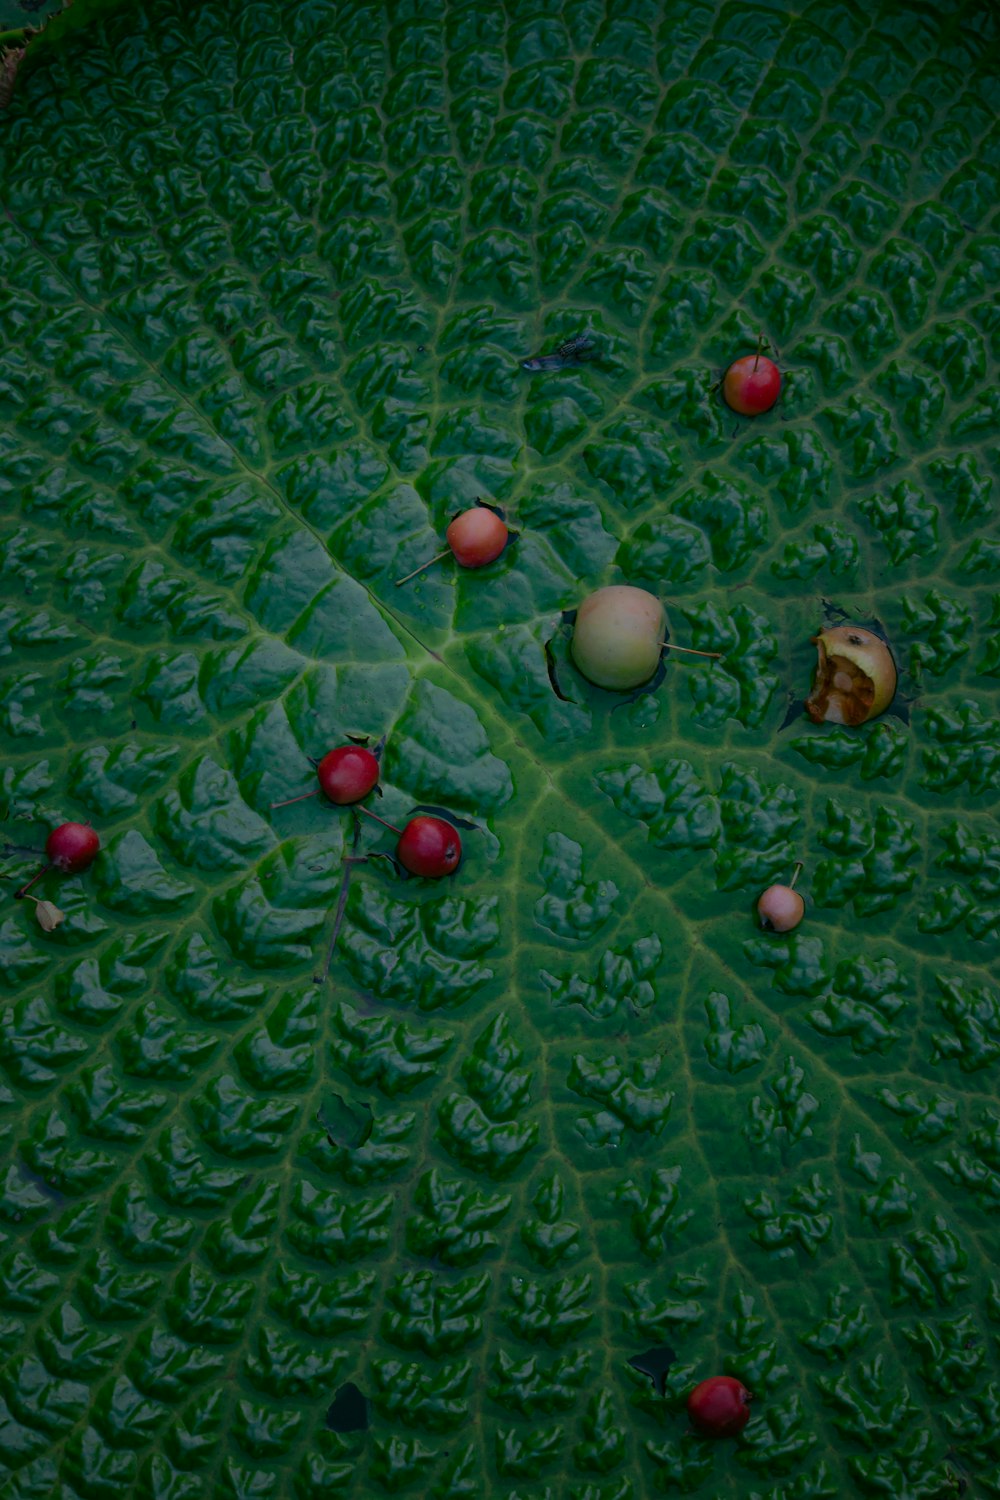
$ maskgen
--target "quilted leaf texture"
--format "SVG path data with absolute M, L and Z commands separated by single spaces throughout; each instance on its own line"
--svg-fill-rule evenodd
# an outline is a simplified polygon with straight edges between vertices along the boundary
M 665 1493 L 753 1500 L 1000 1495 L 1000 839 L 1000 549 L 997 541 L 1000 26 L 989 0 L 758 3 L 706 0 L 165 0 L 101 10 L 83 1 L 37 45 L 0 126 L 0 835 L 0 1491 L 6 1500 L 304 1500 L 408 1494 L 419 1500 L 642 1500 Z M 571 664 L 568 615 L 593 588 L 624 581 L 664 601 L 670 640 L 722 658 L 667 656 L 653 682 L 629 697 L 590 687 Z M 314 797 L 313 761 L 351 735 L 383 747 L 374 812 L 397 826 L 419 807 L 460 819 L 465 860 L 446 882 L 403 878 L 384 828 Z M 857 729 L 804 716 L 818 628 L 847 618 L 887 632 L 901 675 L 890 712 Z M 65 919 L 47 932 L 14 893 L 60 820 L 92 821 L 103 849 L 90 871 L 38 882 Z M 463 571 L 449 556 L 397 589 L 394 584 L 441 549 L 448 520 L 478 499 L 504 510 L 516 538 L 492 567 Z M 738 1375 L 755 1397 L 743 1436 L 713 1444 L 688 1430 L 685 1395 L 711 1373 Z M 778 405 L 754 420 L 726 408 L 717 379 L 763 333 L 784 377 Z M 756 928 L 753 901 L 801 860 L 806 920 L 783 937 Z M 522 366 L 584 332 L 589 357 Z

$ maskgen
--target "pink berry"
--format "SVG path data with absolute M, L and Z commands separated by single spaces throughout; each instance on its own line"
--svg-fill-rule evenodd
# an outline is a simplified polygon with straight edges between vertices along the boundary
M 439 878 L 450 874 L 459 864 L 462 853 L 461 839 L 457 829 L 449 822 L 436 817 L 421 815 L 410 820 L 403 829 L 397 844 L 396 853 L 400 862 L 410 873 L 430 878 Z
M 46 854 L 52 867 L 64 873 L 75 874 L 83 872 L 92 864 L 101 847 L 98 835 L 89 824 L 67 822 L 53 829 L 46 841 Z
M 380 764 L 372 752 L 360 746 L 349 745 L 336 748 L 327 753 L 318 763 L 317 774 L 323 792 L 329 800 L 338 805 L 345 805 L 358 802 L 370 793 L 378 781 Z
M 461 513 L 447 526 L 446 539 L 459 565 L 465 568 L 473 569 L 485 566 L 495 560 L 505 548 L 508 538 L 508 529 L 504 522 L 495 512 L 484 506 L 477 506 Z
M 713 1437 L 737 1436 L 747 1424 L 750 1414 L 750 1394 L 738 1379 L 727 1376 L 715 1376 L 698 1383 L 687 1399 L 687 1412 L 692 1425 L 701 1435 Z
M 761 924 L 764 929 L 782 933 L 790 931 L 797 927 L 804 914 L 805 904 L 801 895 L 790 886 L 775 884 L 765 890 L 758 899 L 757 909 Z
M 762 354 L 744 356 L 731 364 L 726 372 L 723 383 L 723 394 L 728 405 L 738 413 L 753 416 L 769 410 L 777 401 L 781 386 L 781 376 L 775 364 Z

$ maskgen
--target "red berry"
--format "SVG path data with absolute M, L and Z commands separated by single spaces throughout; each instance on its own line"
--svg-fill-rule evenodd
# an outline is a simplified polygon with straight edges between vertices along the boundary
M 733 410 L 746 415 L 756 415 L 769 410 L 777 401 L 781 386 L 781 375 L 775 364 L 764 355 L 755 354 L 745 356 L 732 363 L 726 372 L 723 383 L 723 391 L 726 402 Z
M 410 873 L 430 878 L 439 878 L 449 874 L 458 866 L 462 853 L 461 836 L 452 824 L 442 819 L 422 815 L 411 819 L 402 831 L 397 844 L 396 853 L 400 862 Z
M 687 1412 L 692 1425 L 701 1435 L 715 1437 L 737 1436 L 747 1424 L 750 1414 L 750 1394 L 740 1381 L 730 1376 L 715 1376 L 707 1379 L 698 1384 L 688 1397 Z
M 336 748 L 327 753 L 318 763 L 317 774 L 323 792 L 329 800 L 340 806 L 358 802 L 370 793 L 378 781 L 379 767 L 377 758 L 371 751 L 359 746 L 348 745 Z
M 446 531 L 446 539 L 458 563 L 463 567 L 472 569 L 482 567 L 494 561 L 503 551 L 508 539 L 508 528 L 500 517 L 487 507 L 477 506 L 459 514 L 449 525 Z
M 89 824 L 67 822 L 54 829 L 46 839 L 46 854 L 52 866 L 63 873 L 76 874 L 86 870 L 93 862 L 101 847 L 98 835 Z

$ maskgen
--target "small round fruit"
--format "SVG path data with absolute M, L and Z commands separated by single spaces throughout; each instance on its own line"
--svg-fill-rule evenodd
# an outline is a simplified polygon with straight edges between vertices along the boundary
M 364 747 L 351 745 L 336 748 L 327 753 L 318 763 L 317 774 L 323 792 L 329 800 L 338 805 L 346 805 L 360 801 L 372 791 L 379 778 L 379 765 L 376 756 Z
M 98 835 L 89 824 L 66 822 L 51 831 L 46 841 L 46 854 L 52 866 L 63 873 L 76 874 L 83 872 L 92 864 L 101 847 Z
M 789 885 L 775 884 L 766 889 L 758 899 L 757 910 L 761 925 L 766 930 L 784 933 L 792 930 L 799 925 L 804 914 L 805 904 L 802 896 Z
M 488 507 L 476 506 L 458 515 L 447 527 L 446 539 L 459 565 L 465 568 L 472 569 L 483 567 L 494 561 L 502 552 L 507 544 L 509 533 L 504 521 Z
M 451 874 L 459 864 L 462 853 L 461 839 L 457 829 L 445 820 L 431 816 L 421 815 L 410 820 L 403 829 L 396 847 L 397 858 L 410 873 L 429 878 L 438 878 Z
M 812 640 L 817 647 L 818 657 L 813 686 L 805 705 L 809 717 L 816 723 L 829 722 L 851 726 L 860 725 L 882 713 L 891 703 L 896 691 L 897 675 L 893 657 L 885 641 L 873 632 L 859 626 L 842 625 L 823 630 Z
M 587 597 L 578 609 L 571 646 L 573 660 L 583 676 L 599 687 L 621 691 L 638 687 L 652 677 L 659 663 L 665 628 L 665 615 L 661 602 L 646 590 L 627 585 L 613 585 L 598 590 Z
M 688 1397 L 687 1412 L 692 1425 L 701 1435 L 713 1437 L 737 1436 L 747 1424 L 750 1414 L 750 1394 L 738 1379 L 727 1376 L 715 1376 L 707 1379 L 698 1384 Z
M 753 416 L 769 410 L 777 401 L 781 386 L 781 375 L 774 362 L 761 354 L 746 355 L 732 363 L 726 372 L 723 382 L 723 394 L 728 405 L 738 413 Z

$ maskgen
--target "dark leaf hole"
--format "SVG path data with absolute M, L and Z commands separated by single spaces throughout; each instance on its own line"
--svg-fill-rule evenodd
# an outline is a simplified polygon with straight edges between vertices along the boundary
M 482 831 L 478 823 L 460 817 L 448 810 L 434 805 L 421 804 L 414 807 L 407 816 L 412 817 L 418 814 L 430 814 L 456 827 L 473 831 Z
M 839 605 L 823 596 L 821 603 L 826 623 L 837 624 L 850 623 L 852 616 Z
M 669 1346 L 663 1345 L 653 1347 L 638 1355 L 630 1357 L 627 1363 L 641 1373 L 649 1377 L 657 1394 L 661 1396 L 665 1395 L 665 1376 L 677 1358 L 676 1352 Z
M 367 1400 L 355 1384 L 347 1383 L 339 1389 L 326 1414 L 325 1424 L 329 1430 L 340 1433 L 364 1431 L 369 1427 L 369 1412 Z
M 891 645 L 884 625 L 878 617 L 860 618 L 844 611 L 840 606 L 824 597 L 821 601 L 826 624 L 854 624 L 879 637 L 891 649 Z
M 552 637 L 544 643 L 544 650 L 549 680 L 554 693 L 562 702 L 573 702 L 562 690 L 558 680 L 556 660 L 552 648 Z
M 383 865 L 396 877 L 402 879 L 410 878 L 395 858 L 389 851 L 381 850 L 372 850 L 366 857 L 368 863 L 376 866 Z
M 786 714 L 779 728 L 779 733 L 805 714 L 805 699 L 795 699 L 790 695 Z
M 481 508 L 489 510 L 506 523 L 506 516 L 504 510 L 497 505 L 485 500 L 478 495 L 475 499 L 475 505 Z
M 611 711 L 615 713 L 636 703 L 645 695 L 654 693 L 663 681 L 666 674 L 666 666 L 665 653 L 661 653 L 655 673 L 650 680 L 631 691 L 625 694 L 615 693 L 620 700 Z

